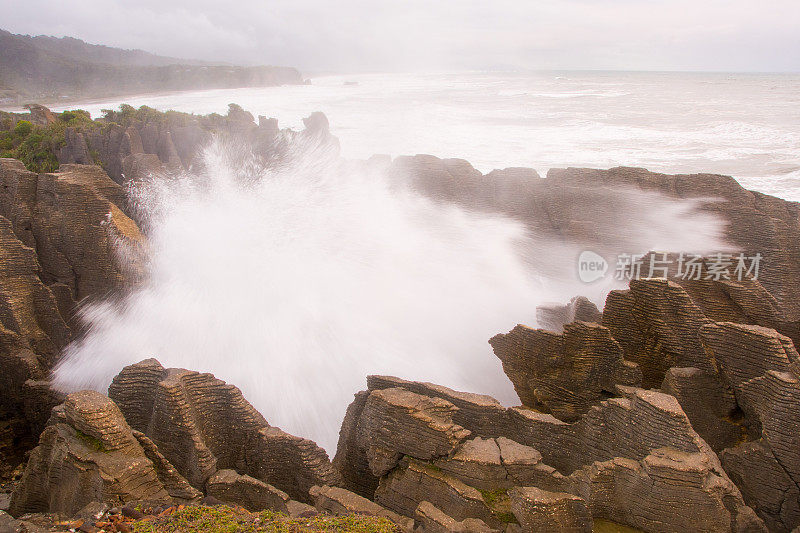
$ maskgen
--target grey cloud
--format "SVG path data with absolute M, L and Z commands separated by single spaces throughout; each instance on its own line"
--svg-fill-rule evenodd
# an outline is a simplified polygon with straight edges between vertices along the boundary
M 70 3 L 57 0 L 0 0 L 4 28 L 18 33 L 70 35 L 92 42 L 131 48 L 142 48 L 159 54 L 241 63 L 286 64 L 306 70 L 344 71 L 453 68 L 512 68 L 800 71 L 800 4 L 792 0 L 768 0 L 756 3 L 747 0 L 559 0 L 482 2 L 475 0 L 419 1 L 342 0 L 338 2 L 276 0 L 272 1 L 146 0 L 84 0 Z

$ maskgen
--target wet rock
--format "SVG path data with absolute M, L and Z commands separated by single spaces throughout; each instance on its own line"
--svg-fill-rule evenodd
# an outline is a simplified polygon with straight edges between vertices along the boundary
M 594 214 L 592 221 L 599 234 L 611 235 L 613 227 L 622 227 L 624 223 L 613 217 L 629 216 L 629 210 L 620 209 L 618 213 L 611 212 L 611 202 L 620 196 L 619 191 L 626 189 L 655 192 L 680 200 L 716 199 L 703 205 L 703 210 L 716 215 L 727 223 L 724 238 L 748 256 L 763 254 L 758 280 L 775 299 L 789 321 L 800 320 L 800 287 L 796 282 L 800 274 L 800 205 L 756 192 L 746 190 L 732 177 L 707 174 L 672 175 L 655 173 L 639 168 L 618 167 L 606 170 L 570 168 L 566 169 L 550 169 L 546 179 L 541 182 L 540 189 L 561 189 L 566 208 L 560 215 L 547 219 L 532 209 L 528 212 L 553 226 L 553 221 L 581 220 L 588 214 Z M 593 206 L 579 201 L 580 195 L 585 195 L 586 188 L 607 188 L 615 193 L 605 201 L 597 202 Z M 557 227 L 564 236 L 564 224 Z M 698 366 L 684 363 L 679 366 Z
M 272 486 L 246 475 L 241 475 L 230 469 L 224 469 L 218 471 L 210 477 L 206 484 L 207 494 L 225 502 L 240 505 L 250 511 L 261 511 L 267 509 L 282 512 L 288 512 L 287 503 L 290 499 L 288 495 Z

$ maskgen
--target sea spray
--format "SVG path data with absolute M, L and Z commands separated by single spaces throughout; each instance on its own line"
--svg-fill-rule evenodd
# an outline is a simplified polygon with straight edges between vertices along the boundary
M 367 374 L 389 374 L 492 395 L 509 405 L 519 402 L 486 340 L 518 323 L 534 324 L 537 304 L 592 293 L 596 300 L 619 283 L 611 279 L 591 287 L 576 280 L 574 262 L 581 250 L 575 245 L 529 234 L 522 223 L 499 216 L 471 212 L 430 200 L 393 181 L 374 165 L 344 162 L 322 144 L 300 139 L 282 165 L 266 165 L 245 149 L 215 140 L 205 151 L 200 173 L 150 179 L 131 191 L 149 234 L 148 278 L 122 299 L 91 303 L 81 310 L 87 333 L 68 347 L 55 371 L 55 384 L 63 390 L 92 388 L 103 391 L 123 366 L 154 356 L 165 366 L 209 372 L 237 386 L 270 423 L 292 433 L 312 439 L 334 452 L 340 423 L 354 392 L 364 388 Z M 659 233 L 659 244 L 678 249 L 688 240 L 712 247 L 721 228 L 704 214 L 689 213 L 711 227 L 690 236 L 670 219 L 645 234 Z M 644 251 L 654 242 L 635 242 Z M 631 215 L 631 228 L 642 221 Z

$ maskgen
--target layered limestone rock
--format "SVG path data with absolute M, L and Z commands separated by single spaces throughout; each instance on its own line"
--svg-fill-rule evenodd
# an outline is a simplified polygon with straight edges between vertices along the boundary
M 418 530 L 424 533 L 495 533 L 500 531 L 491 528 L 484 522 L 478 519 L 468 518 L 461 521 L 456 521 L 429 502 L 425 501 L 420 503 L 415 511 L 415 521 L 418 526 Z
M 433 460 L 406 453 L 395 468 L 380 476 L 374 494 L 375 502 L 408 517 L 425 500 L 456 521 L 474 517 L 495 528 L 505 528 L 511 512 L 510 488 L 532 487 L 556 493 L 567 493 L 583 499 L 592 516 L 651 531 L 682 531 L 694 513 L 704 513 L 703 523 L 715 531 L 762 531 L 763 523 L 742 500 L 742 495 L 723 470 L 715 454 L 694 429 L 674 397 L 655 391 L 617 385 L 618 398 L 601 401 L 576 422 L 567 424 L 550 415 L 522 408 L 504 408 L 482 396 L 471 395 L 424 383 L 372 376 L 367 380 L 371 389 L 358 394 L 340 434 L 340 448 L 334 463 L 342 472 L 346 482 L 356 479 L 359 472 L 373 476 L 366 455 L 367 444 L 355 437 L 371 395 L 405 389 L 419 396 L 447 400 L 453 421 L 462 422 L 471 435 L 446 455 Z M 663 503 L 680 500 L 686 515 L 676 516 L 674 506 Z M 402 441 L 404 436 L 388 432 L 380 439 Z
M 69 341 L 72 333 L 60 313 L 56 298 L 50 289 L 39 278 L 40 269 L 35 251 L 22 243 L 16 236 L 8 219 L 0 216 L 0 251 L 2 258 L 0 265 L 0 357 L 4 371 L 0 379 L 4 392 L 2 399 L 3 407 L 20 409 L 23 402 L 23 384 L 30 379 L 43 379 L 58 353 Z
M 560 334 L 519 325 L 507 334 L 494 336 L 490 341 L 495 353 L 502 362 L 505 373 L 509 376 L 523 405 L 545 412 L 551 413 L 558 418 L 567 421 L 575 421 L 594 404 L 615 393 L 616 385 L 640 385 L 642 377 L 637 365 L 625 360 L 620 346 L 611 336 L 608 329 L 597 324 L 582 322 L 574 322 L 564 326 L 564 333 Z
M 446 473 L 480 490 L 493 491 L 499 489 L 508 489 L 515 486 L 535 485 L 540 487 L 561 489 L 567 485 L 567 479 L 552 467 L 543 463 L 541 454 L 534 448 L 520 444 L 510 439 L 503 437 L 484 439 L 477 437 L 466 442 L 451 456 L 435 461 L 434 466 Z
M 17 515 L 28 512 L 56 512 L 71 516 L 90 502 L 97 501 L 117 505 L 134 500 L 170 501 L 170 496 L 153 463 L 147 456 L 117 407 L 110 399 L 97 392 L 83 391 L 68 395 L 62 413 L 42 434 L 38 445 L 33 451 L 19 485 L 12 496 L 11 513 Z
M 511 509 L 525 531 L 558 531 L 568 533 L 588 533 L 592 531 L 593 521 L 584 500 L 572 494 L 548 492 L 535 487 L 517 487 L 510 491 Z
M 643 378 L 642 387 L 655 388 L 660 386 L 668 369 L 675 367 L 691 367 L 711 372 L 716 371 L 706 356 L 699 338 L 699 328 L 711 322 L 689 296 L 683 288 L 676 283 L 662 279 L 646 279 L 642 280 L 631 280 L 629 290 L 611 291 L 607 297 L 602 322 L 623 349 L 625 359 L 639 364 Z
M 592 464 L 571 475 L 575 490 L 589 505 L 592 515 L 647 531 L 679 532 L 692 531 L 725 532 L 752 531 L 767 531 L 763 523 L 750 508 L 744 504 L 738 489 L 726 476 L 713 453 L 689 453 L 666 447 L 638 461 L 621 457 Z
M 720 369 L 721 377 L 732 390 L 756 439 L 725 450 L 721 453 L 722 464 L 740 488 L 746 501 L 759 513 L 771 529 L 777 531 L 789 531 L 800 524 L 800 379 L 800 357 L 791 340 L 772 329 L 755 326 L 724 322 L 707 325 L 700 331 L 703 344 Z
M 375 502 L 405 516 L 413 516 L 418 505 L 426 500 L 457 521 L 461 521 L 467 518 L 477 518 L 494 528 L 501 527 L 502 523 L 495 515 L 479 490 L 464 483 L 456 478 L 444 473 L 433 465 L 411 458 L 404 458 L 398 467 L 382 478 L 375 493 Z
M 418 394 L 403 388 L 392 387 L 359 394 L 349 408 L 343 424 L 334 464 L 341 473 L 347 487 L 361 495 L 371 497 L 377 485 L 377 480 L 396 466 L 404 455 L 430 460 L 449 455 L 471 433 L 453 421 L 453 413 L 459 409 L 448 400 Z
M 414 530 L 414 519 L 402 516 L 368 499 L 340 487 L 322 486 L 315 486 L 310 489 L 310 494 L 313 499 L 315 507 L 320 511 L 338 516 L 354 513 L 388 518 L 404 531 L 410 532 Z
M 641 200 L 646 195 L 654 195 L 691 203 L 720 219 L 726 241 L 749 257 L 761 254 L 762 258 L 758 279 L 780 308 L 783 320 L 796 324 L 800 317 L 800 286 L 795 282 L 800 276 L 800 205 L 759 193 L 746 190 L 731 177 L 710 174 L 668 175 L 650 172 L 644 169 L 620 167 L 606 170 L 574 168 L 551 169 L 543 180 L 532 169 L 507 169 L 483 175 L 464 160 L 440 159 L 426 154 L 411 157 L 398 157 L 392 162 L 390 173 L 396 181 L 409 184 L 414 189 L 437 200 L 455 203 L 467 208 L 499 213 L 519 220 L 542 239 L 551 238 L 577 245 L 604 255 L 618 254 L 621 250 L 632 252 L 637 248 L 621 228 L 631 227 L 631 216 L 641 211 Z M 739 312 L 749 313 L 752 309 L 746 305 Z M 712 320 L 729 320 L 733 318 L 715 317 Z M 779 329 L 773 324 L 761 324 Z
M 56 296 L 40 279 L 40 268 L 34 250 L 21 242 L 15 234 L 9 220 L 0 215 L 0 366 L 2 370 L 0 377 L 0 421 L 0 427 L 9 429 L 0 432 L 0 476 L 6 478 L 23 460 L 25 452 L 34 446 L 52 407 L 62 400 L 51 388 L 46 380 L 48 372 L 60 351 L 71 339 L 71 330 L 62 317 Z
M 714 200 L 703 205 L 703 210 L 716 215 L 725 222 L 725 239 L 747 256 L 763 255 L 758 280 L 784 310 L 787 321 L 797 321 L 800 317 L 800 286 L 795 282 L 800 276 L 800 204 L 783 200 L 760 193 L 746 190 L 731 177 L 710 174 L 668 175 L 650 172 L 644 169 L 620 167 L 607 170 L 569 168 L 565 169 L 551 169 L 540 188 L 562 187 L 565 194 L 573 197 L 566 203 L 564 212 L 556 220 L 585 218 L 587 208 L 591 210 L 592 206 L 580 202 L 581 189 L 602 187 L 611 190 L 626 188 L 660 193 L 679 200 Z M 602 228 L 605 221 L 614 216 L 598 212 L 594 222 L 594 228 Z M 609 210 L 608 202 L 597 206 L 598 211 Z M 627 212 L 623 210 L 620 216 L 625 216 Z
M 309 501 L 308 490 L 314 485 L 338 483 L 340 478 L 331 466 L 326 453 L 311 441 L 290 435 L 272 426 L 245 400 L 239 389 L 210 375 L 179 369 L 164 369 L 157 361 L 150 359 L 123 369 L 109 387 L 109 395 L 117 404 L 132 427 L 143 433 L 155 443 L 159 450 L 194 487 L 202 489 L 212 474 L 221 469 L 233 469 L 276 487 L 298 500 Z
M 50 389 L 47 376 L 58 355 L 71 339 L 77 324 L 75 313 L 77 302 L 86 298 L 106 297 L 117 290 L 130 286 L 141 274 L 141 255 L 145 241 L 137 227 L 125 213 L 126 203 L 125 192 L 96 166 L 66 165 L 58 173 L 38 174 L 27 171 L 19 160 L 0 159 L 0 288 L 0 362 L 5 370 L 0 384 L 5 392 L 0 399 L 0 417 L 17 427 L 13 448 L 22 453 L 29 449 L 42 429 L 52 407 L 63 400 L 63 396 Z M 19 458 L 5 454 L 8 464 L 17 464 Z
M 676 398 L 695 429 L 714 450 L 718 452 L 723 449 L 738 444 L 746 435 L 746 428 L 742 420 L 742 414 L 732 390 L 724 385 L 717 373 L 691 368 L 674 367 L 668 371 L 662 384 L 661 391 Z
M 135 222 L 126 214 L 127 206 L 125 191 L 110 179 L 100 167 L 91 165 L 62 165 L 58 172 L 39 175 L 26 171 L 19 161 L 0 159 L 0 177 L 5 185 L 0 200 L 0 214 L 11 221 L 16 235 L 22 242 L 35 250 L 41 269 L 41 279 L 57 296 L 62 310 L 71 312 L 75 303 L 89 297 L 105 297 L 115 291 L 128 287 L 141 277 L 141 259 L 139 255 L 143 253 L 144 238 Z
M 722 451 L 720 458 L 724 468 L 740 490 L 747 504 L 753 508 L 764 521 L 770 531 L 787 532 L 800 523 L 800 490 L 797 485 L 778 461 L 768 445 L 763 441 L 752 441 Z
M 67 128 L 64 145 L 58 152 L 59 163 L 101 164 L 114 181 L 121 184 L 183 172 L 204 165 L 203 151 L 215 137 L 252 148 L 254 155 L 268 162 L 292 156 L 289 145 L 293 143 L 303 147 L 324 146 L 338 153 L 338 140 L 330 134 L 328 121 L 324 114 L 317 112 L 304 119 L 305 129 L 298 132 L 278 129 L 277 119 L 260 118 L 257 124 L 252 114 L 232 103 L 226 115 L 197 116 L 181 113 L 162 113 L 146 109 L 138 111 L 128 108 L 111 115 L 104 126 L 87 128 L 83 131 Z

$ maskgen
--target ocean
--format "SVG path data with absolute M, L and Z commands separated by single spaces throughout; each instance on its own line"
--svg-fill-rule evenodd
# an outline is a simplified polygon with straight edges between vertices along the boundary
M 533 167 L 543 176 L 550 167 L 579 166 L 606 168 L 622 165 L 642 167 L 665 173 L 716 173 L 732 175 L 747 188 L 800 202 L 800 74 L 553 72 L 465 72 L 457 73 L 339 75 L 312 77 L 311 85 L 217 90 L 147 95 L 78 103 L 53 109 L 81 107 L 98 117 L 102 110 L 126 103 L 197 113 L 225 112 L 229 103 L 237 103 L 254 114 L 277 118 L 282 127 L 302 128 L 302 118 L 317 110 L 328 115 L 333 133 L 341 139 L 342 153 L 347 158 L 366 158 L 375 153 L 397 155 L 422 153 L 466 159 L 482 172 L 513 166 Z

